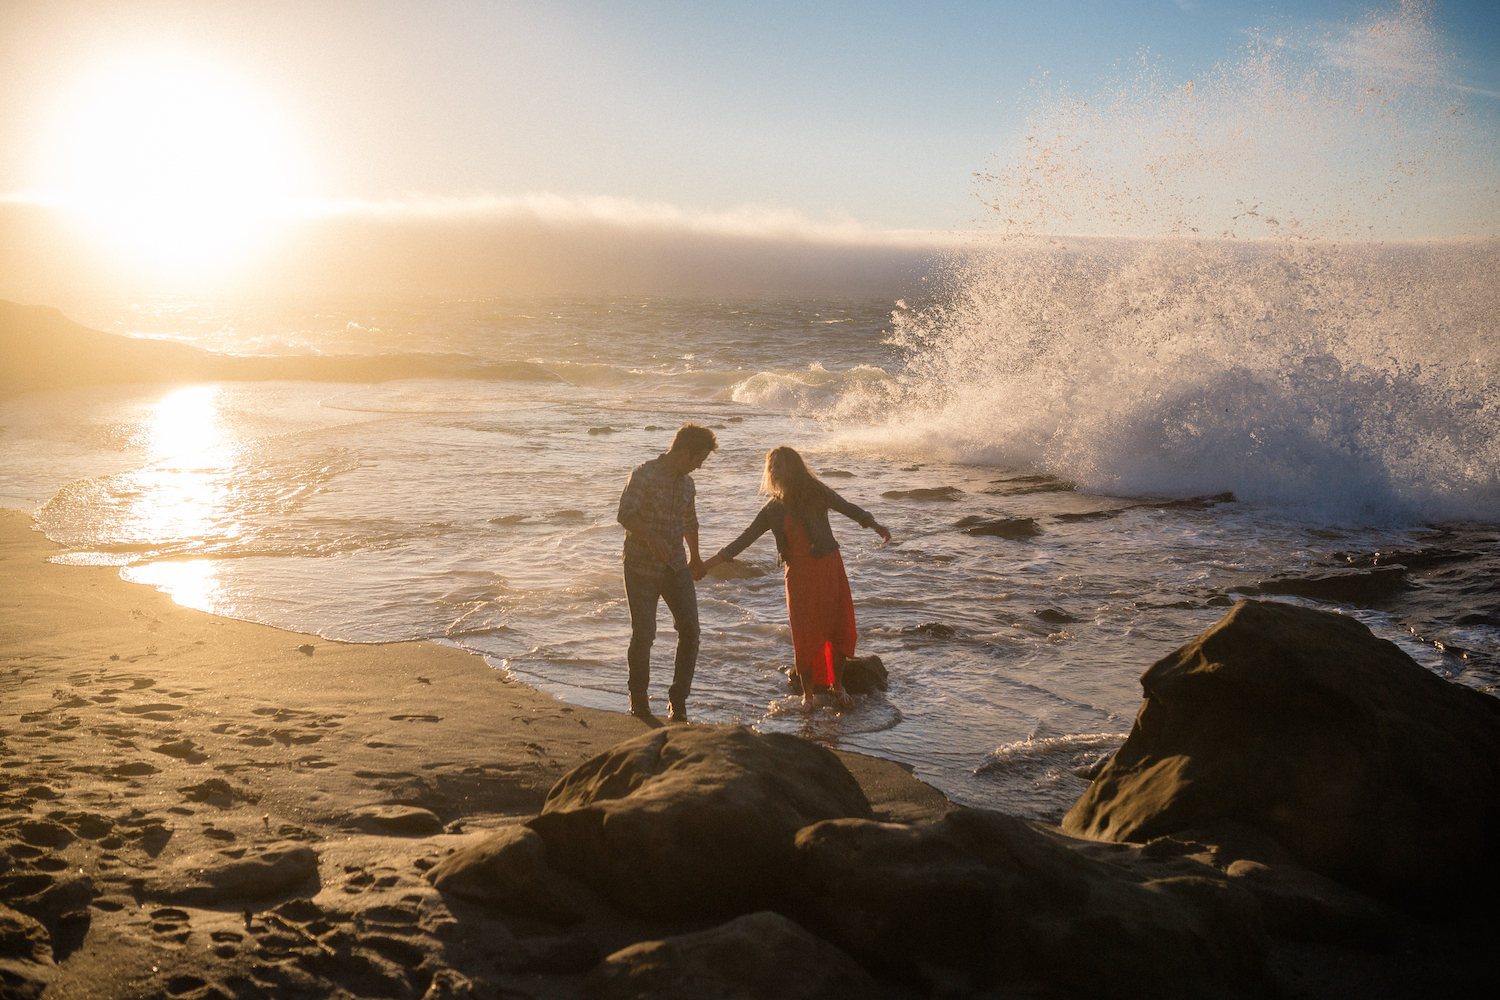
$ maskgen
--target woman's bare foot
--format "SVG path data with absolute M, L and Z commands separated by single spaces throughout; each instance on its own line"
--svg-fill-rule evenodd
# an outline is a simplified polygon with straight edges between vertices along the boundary
M 851 695 L 850 696 L 841 685 L 830 689 L 840 707 L 844 709 L 851 709 L 855 706 Z
M 801 702 L 799 706 L 800 711 L 805 714 L 810 713 L 815 710 L 817 706 L 817 702 L 815 697 L 807 687 L 804 687 L 804 691 Z

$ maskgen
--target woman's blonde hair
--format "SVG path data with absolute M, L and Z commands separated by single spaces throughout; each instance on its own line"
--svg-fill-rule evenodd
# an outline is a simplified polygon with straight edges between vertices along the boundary
M 808 467 L 801 455 L 794 449 L 788 446 L 779 446 L 767 452 L 760 491 L 794 508 L 799 507 L 818 479 Z

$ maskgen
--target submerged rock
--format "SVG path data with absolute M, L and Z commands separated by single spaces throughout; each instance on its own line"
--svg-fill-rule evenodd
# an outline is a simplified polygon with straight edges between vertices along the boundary
M 1359 604 L 1367 606 L 1408 588 L 1407 567 L 1399 565 L 1367 569 L 1264 580 L 1255 588 L 1242 588 L 1240 592 L 1300 596 L 1320 600 Z
M 968 516 L 956 522 L 955 527 L 963 530 L 965 534 L 972 536 L 985 536 L 1012 539 L 1030 538 L 1042 534 L 1043 530 L 1033 518 L 1013 518 L 989 519 L 976 516 Z
M 851 657 L 845 660 L 843 675 L 844 689 L 851 694 L 868 694 L 889 689 L 889 674 L 881 658 L 876 654 L 862 657 Z M 789 665 L 781 671 L 788 679 L 791 692 L 798 695 L 802 694 L 802 681 L 795 668 Z
M 591 1000 L 633 1000 L 642 996 L 660 1000 L 864 1000 L 881 991 L 874 979 L 847 954 L 775 912 L 756 912 L 704 931 L 635 944 L 612 954 L 584 982 L 583 995 Z
M 666 918 L 731 916 L 769 907 L 784 897 L 798 829 L 823 819 L 872 816 L 870 806 L 856 780 L 831 751 L 788 734 L 761 734 L 742 726 L 678 726 L 651 731 L 614 747 L 564 776 L 549 792 L 541 815 L 526 824 L 542 836 L 551 866 L 575 876 L 625 910 Z
M 919 488 L 908 490 L 887 491 L 881 494 L 882 498 L 896 500 L 903 499 L 949 501 L 955 501 L 961 499 L 964 495 L 964 491 L 956 487 L 947 486 L 928 488 Z
M 929 825 L 907 826 L 856 820 L 823 821 L 799 833 L 800 876 L 809 887 L 810 927 L 870 965 L 926 991 L 945 992 L 953 983 L 1090 997 L 1249 997 L 1265 995 L 1263 965 L 1269 945 L 1254 898 L 1221 878 L 1172 877 L 1145 880 L 1123 869 L 1093 861 L 1018 819 L 988 810 L 960 809 Z
M 1094 839 L 1142 842 L 1221 819 L 1237 820 L 1271 834 L 1303 866 L 1388 900 L 1419 906 L 1493 890 L 1497 878 L 1484 860 L 1500 838 L 1500 700 L 1440 679 L 1350 617 L 1277 603 L 1241 601 L 1220 623 L 1152 666 L 1141 679 L 1146 695 L 1129 739 L 1063 820 L 1064 830 Z

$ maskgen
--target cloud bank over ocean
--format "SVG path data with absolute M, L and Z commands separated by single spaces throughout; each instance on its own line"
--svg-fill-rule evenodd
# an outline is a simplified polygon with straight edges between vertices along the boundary
M 943 250 L 963 242 L 959 234 L 875 229 L 846 218 L 817 223 L 796 212 L 747 204 L 717 214 L 611 196 L 575 198 L 543 193 L 518 196 L 303 201 L 266 220 L 260 239 L 219 276 L 205 270 L 176 276 L 176 283 L 207 289 L 291 292 L 629 292 L 677 294 L 706 292 L 847 293 L 906 293 L 916 288 Z M 98 246 L 58 199 L 34 195 L 0 197 L 0 295 L 37 296 L 89 287 L 119 289 L 174 284 L 174 277 L 152 262 Z

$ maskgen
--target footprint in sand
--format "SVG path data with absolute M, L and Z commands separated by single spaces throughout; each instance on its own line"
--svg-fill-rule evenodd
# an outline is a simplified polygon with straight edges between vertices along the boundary
M 259 795 L 233 785 L 221 778 L 212 778 L 195 785 L 181 787 L 176 790 L 184 796 L 184 801 L 208 804 L 220 809 L 229 809 L 238 802 L 257 803 L 260 799 Z
M 116 709 L 119 713 L 135 716 L 154 721 L 175 721 L 176 717 L 172 714 L 181 710 L 182 706 L 171 703 L 149 703 L 144 705 L 128 706 Z
M 154 748 L 154 752 L 183 760 L 191 764 L 199 764 L 209 759 L 208 755 L 199 751 L 196 744 L 191 739 L 183 739 L 175 742 L 165 743 Z
M 442 721 L 442 716 L 422 714 L 398 714 L 389 717 L 391 721 L 417 721 L 434 723 Z
M 180 944 L 185 944 L 191 936 L 191 931 L 188 925 L 190 920 L 189 914 L 182 910 L 174 908 L 159 908 L 150 913 L 152 933 Z
M 287 728 L 244 728 L 231 723 L 225 723 L 211 729 L 215 734 L 226 735 L 239 731 L 238 742 L 251 747 L 263 747 L 278 743 L 284 746 L 307 745 L 319 742 L 327 734 L 320 732 L 306 732 L 300 730 L 337 729 L 342 725 L 337 720 L 345 717 L 341 714 L 314 717 L 298 723 L 299 729 Z M 310 713 L 285 708 L 264 707 L 252 710 L 253 714 L 268 718 L 269 722 L 286 723 L 310 715 Z
M 215 955 L 222 959 L 232 958 L 238 950 L 237 946 L 239 942 L 243 940 L 243 935 L 235 932 L 219 930 L 211 932 L 210 936 L 215 945 L 212 950 Z

